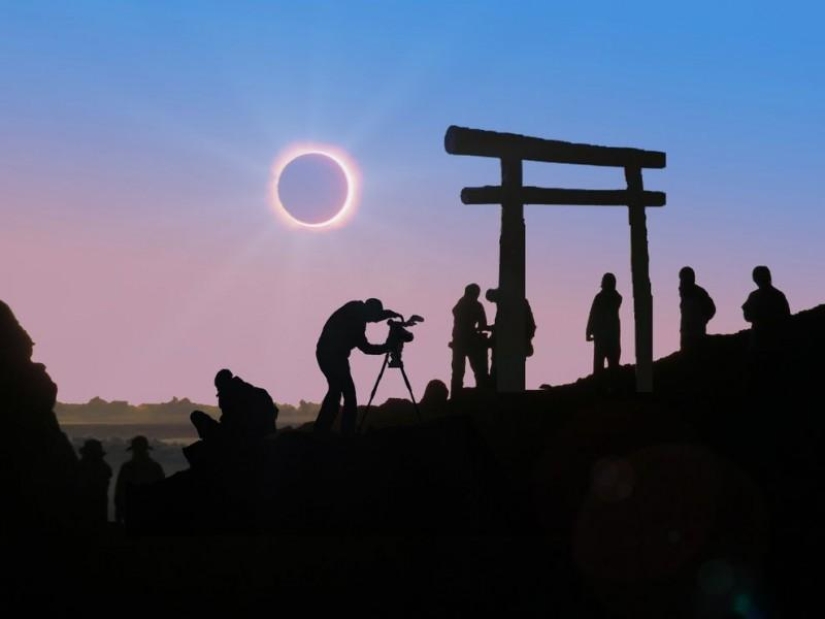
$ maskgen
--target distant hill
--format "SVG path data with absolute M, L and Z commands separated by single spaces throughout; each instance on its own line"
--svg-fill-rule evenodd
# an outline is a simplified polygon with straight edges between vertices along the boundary
M 78 424 L 140 424 L 153 425 L 160 424 L 185 425 L 190 423 L 189 417 L 193 410 L 202 410 L 217 420 L 221 415 L 220 407 L 193 402 L 187 398 L 173 397 L 169 402 L 136 404 L 120 400 L 108 401 L 98 397 L 94 397 L 86 403 L 56 403 L 54 411 L 60 423 L 69 425 Z M 282 425 L 298 425 L 315 418 L 321 405 L 301 400 L 298 406 L 278 403 L 279 413 L 278 421 Z

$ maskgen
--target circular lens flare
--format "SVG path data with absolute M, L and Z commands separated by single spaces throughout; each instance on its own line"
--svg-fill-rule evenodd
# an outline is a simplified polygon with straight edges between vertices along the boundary
M 277 157 L 272 167 L 272 181 L 270 191 L 270 202 L 276 213 L 287 223 L 294 226 L 303 228 L 318 229 L 340 227 L 349 220 L 354 212 L 359 188 L 357 168 L 351 157 L 344 151 L 334 146 L 308 143 L 302 143 L 289 146 Z M 319 155 L 327 158 L 334 162 L 341 170 L 346 180 L 346 195 L 340 208 L 335 215 L 321 222 L 306 222 L 294 216 L 282 202 L 279 192 L 279 185 L 281 176 L 288 165 L 300 157 L 306 155 Z

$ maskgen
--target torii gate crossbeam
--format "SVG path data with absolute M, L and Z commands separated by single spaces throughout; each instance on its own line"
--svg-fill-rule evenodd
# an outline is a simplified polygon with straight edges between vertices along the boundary
M 502 185 L 462 189 L 461 199 L 464 204 L 501 204 L 502 210 L 499 274 L 499 299 L 500 327 L 496 337 L 498 372 L 498 392 L 524 391 L 526 354 L 524 337 L 525 327 L 524 305 L 525 293 L 525 229 L 523 210 L 524 204 L 565 205 L 628 206 L 631 237 L 631 267 L 633 288 L 637 392 L 653 391 L 652 362 L 652 296 L 649 275 L 649 263 L 645 207 L 663 207 L 667 201 L 665 193 L 643 190 L 642 168 L 662 169 L 667 165 L 664 152 L 573 143 L 527 136 L 450 126 L 445 134 L 445 150 L 450 154 L 499 158 L 501 162 Z M 523 187 L 523 164 L 525 160 L 557 163 L 618 167 L 624 168 L 627 189 L 593 190 Z

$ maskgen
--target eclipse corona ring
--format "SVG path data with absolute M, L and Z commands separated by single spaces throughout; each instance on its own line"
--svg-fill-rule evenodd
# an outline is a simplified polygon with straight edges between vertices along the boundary
M 340 149 L 329 145 L 297 144 L 285 149 L 278 157 L 273 165 L 272 172 L 271 203 L 276 213 L 288 224 L 305 228 L 319 229 L 337 227 L 345 223 L 354 211 L 358 187 L 356 166 L 350 157 Z

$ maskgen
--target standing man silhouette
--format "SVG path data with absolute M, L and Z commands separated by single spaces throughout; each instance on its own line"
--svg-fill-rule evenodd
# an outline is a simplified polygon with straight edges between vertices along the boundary
M 138 435 L 131 439 L 130 445 L 126 450 L 132 452 L 131 459 L 123 463 L 120 467 L 116 481 L 114 502 L 115 506 L 115 520 L 120 524 L 125 524 L 130 490 L 131 486 L 152 484 L 161 481 L 166 477 L 161 464 L 150 457 L 149 452 L 152 448 L 146 436 Z
M 593 374 L 600 374 L 605 370 L 605 360 L 609 369 L 618 368 L 621 351 L 620 338 L 620 322 L 619 311 L 622 301 L 622 297 L 616 290 L 616 276 L 611 273 L 605 273 L 602 279 L 600 292 L 596 294 L 592 303 L 586 330 L 586 341 L 594 341 Z
M 714 317 L 716 310 L 715 303 L 705 289 L 695 283 L 695 272 L 691 267 L 685 266 L 679 272 L 680 283 L 679 287 L 681 320 L 680 321 L 680 347 L 682 351 L 694 350 L 701 345 L 706 335 L 707 322 Z
M 79 449 L 80 457 L 78 465 L 78 481 L 81 507 L 85 525 L 97 529 L 105 526 L 108 521 L 108 493 L 112 471 L 111 466 L 104 460 L 106 453 L 100 440 L 94 439 L 87 439 Z
M 402 318 L 400 314 L 384 308 L 382 302 L 374 297 L 364 301 L 350 301 L 335 311 L 326 322 L 316 346 L 316 358 L 320 368 L 328 383 L 328 390 L 314 424 L 314 431 L 327 431 L 331 429 L 338 411 L 342 395 L 344 400 L 341 424 L 341 432 L 346 435 L 354 434 L 356 429 L 357 403 L 356 389 L 351 374 L 349 358 L 351 352 L 355 347 L 366 354 L 375 355 L 386 354 L 389 350 L 386 344 L 371 344 L 366 337 L 367 322 L 378 322 L 391 318 Z
M 452 350 L 452 358 L 451 367 L 452 371 L 450 392 L 452 397 L 456 397 L 462 389 L 467 360 L 469 360 L 475 379 L 476 388 L 488 385 L 487 350 L 487 342 L 486 335 L 481 331 L 487 328 L 486 314 L 483 306 L 479 300 L 480 288 L 479 284 L 471 283 L 465 287 L 464 295 L 460 298 L 452 310 L 454 321 L 452 333 L 452 340 L 449 345 Z

